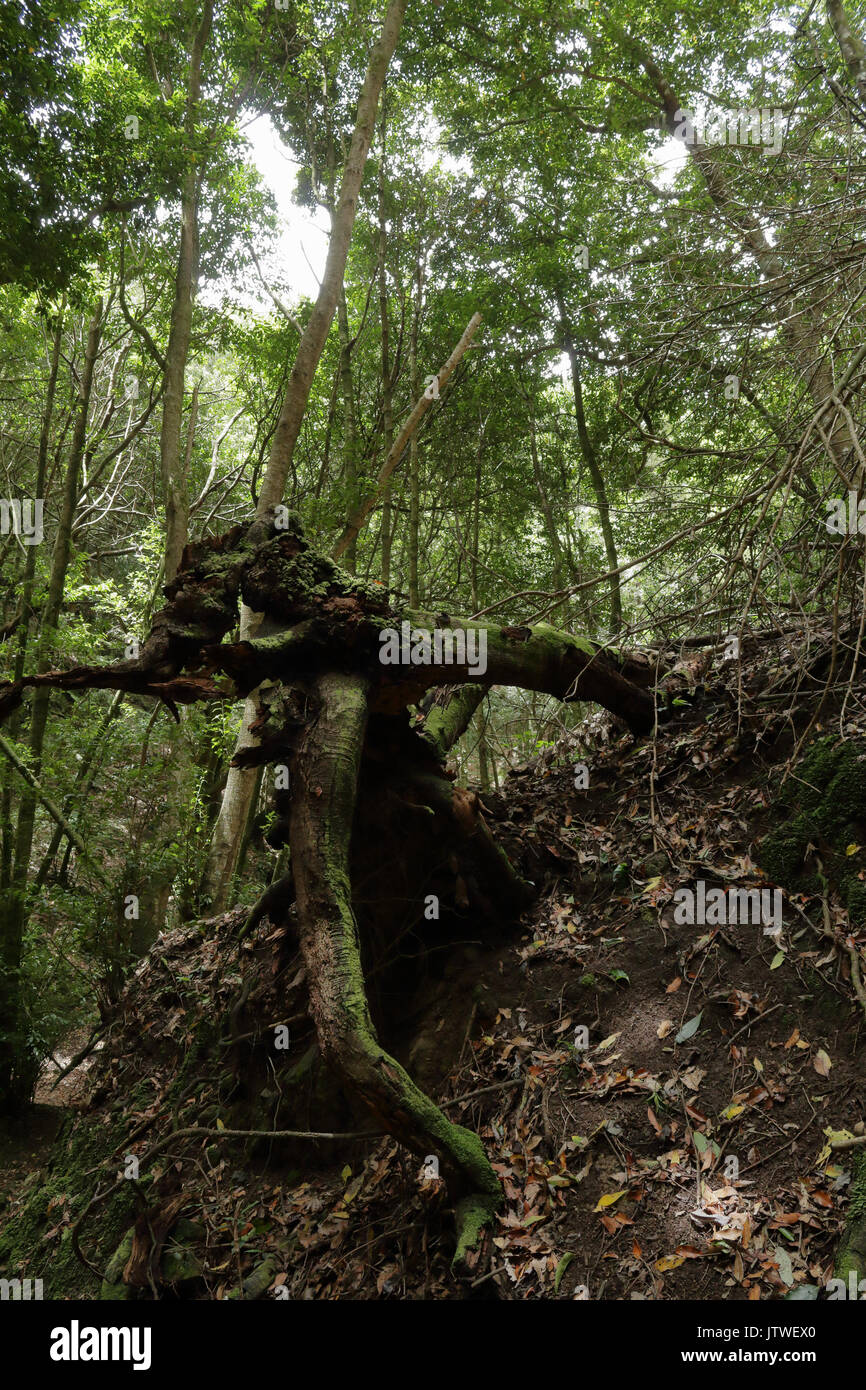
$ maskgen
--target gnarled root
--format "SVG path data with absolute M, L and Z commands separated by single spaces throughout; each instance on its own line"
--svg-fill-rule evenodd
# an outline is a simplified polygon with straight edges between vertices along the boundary
M 311 1010 L 323 1055 L 368 1107 L 381 1125 L 420 1156 L 435 1155 L 451 1195 L 457 1200 L 458 1258 L 474 1244 L 501 1201 L 501 1188 L 477 1135 L 451 1122 L 377 1041 L 367 1001 L 349 879 L 349 849 L 368 706 L 366 680 L 356 675 L 329 673 L 316 678 L 311 692 L 318 702 L 318 714 L 301 738 L 296 755 L 290 841 L 300 927 L 300 943 L 307 969 Z

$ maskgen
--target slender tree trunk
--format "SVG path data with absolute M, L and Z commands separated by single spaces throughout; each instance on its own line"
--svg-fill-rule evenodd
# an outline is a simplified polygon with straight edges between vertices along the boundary
M 189 517 L 188 481 L 182 447 L 182 423 L 186 368 L 192 329 L 193 305 L 197 286 L 199 251 L 198 206 L 202 174 L 196 148 L 196 116 L 201 94 L 201 67 L 212 24 L 213 0 L 204 0 L 200 25 L 194 37 L 190 58 L 186 119 L 187 163 L 182 185 L 180 242 L 164 377 L 163 415 L 160 442 L 161 472 L 166 513 L 165 582 L 170 583 L 176 573 L 187 538 Z
M 380 314 L 381 349 L 382 409 L 383 415 L 381 456 L 383 461 L 389 456 L 393 441 L 393 384 L 390 357 L 390 342 L 387 285 L 387 234 L 384 173 L 386 129 L 384 114 L 381 125 L 382 149 L 379 166 L 378 189 L 378 243 L 377 262 Z M 391 576 L 392 528 L 391 488 L 390 481 L 386 484 L 383 495 L 381 546 L 381 581 L 386 589 L 390 587 Z
M 280 504 L 315 373 L 334 315 L 343 281 L 362 179 L 373 135 L 380 94 L 400 32 L 408 0 L 390 0 L 379 36 L 373 47 L 359 99 L 351 144 L 343 171 L 340 194 L 333 220 L 325 267 L 318 297 L 301 339 L 274 434 L 269 461 L 258 500 L 257 515 L 261 517 Z M 223 799 L 213 837 L 206 876 L 206 888 L 216 911 L 226 904 L 255 783 L 248 770 L 230 766 Z M 255 716 L 255 701 L 250 699 L 245 709 L 236 752 L 256 741 L 248 726 Z M 259 625 L 252 614 L 241 624 L 245 636 Z
M 853 30 L 841 0 L 826 0 L 827 13 L 842 56 L 850 75 L 856 86 L 861 103 L 866 107 L 866 47 Z
M 50 357 L 49 372 L 41 428 L 37 463 L 36 498 L 44 500 L 48 456 L 61 349 L 65 306 L 65 295 L 57 316 Z M 21 597 L 21 619 L 17 641 L 12 679 L 20 679 L 25 668 L 33 614 L 32 605 L 36 558 L 36 546 L 28 546 L 26 555 Z M 0 808 L 0 823 L 2 827 L 2 872 L 0 876 L 0 888 L 6 888 L 11 880 L 13 864 L 12 801 L 11 770 L 4 766 L 2 800 Z M 17 738 L 20 725 L 20 711 L 16 711 L 10 721 L 9 734 L 13 741 Z
M 343 400 L 343 439 L 342 450 L 344 475 L 346 480 L 348 503 L 348 515 L 352 514 L 360 501 L 358 471 L 357 435 L 354 404 L 351 358 L 352 347 L 345 291 L 343 286 L 338 301 L 337 316 L 340 347 L 339 372 L 341 393 Z M 357 550 L 357 537 L 346 555 L 346 567 L 352 575 L 356 572 Z
M 197 119 L 201 96 L 203 58 L 211 35 L 214 0 L 203 0 L 199 24 L 191 42 L 185 117 L 186 163 L 181 192 L 181 227 L 168 341 L 165 357 L 163 411 L 160 441 L 161 472 L 166 520 L 164 560 L 164 583 L 169 585 L 176 575 L 188 537 L 190 508 L 189 476 L 198 410 L 198 386 L 194 390 L 184 449 L 183 418 L 187 368 L 199 274 L 199 205 L 205 158 L 197 139 Z M 187 770 L 183 762 L 180 730 L 173 726 L 167 737 L 171 747 L 170 766 L 165 812 L 149 830 L 144 842 L 131 848 L 124 891 L 139 897 L 139 914 L 127 939 L 131 956 L 141 956 L 164 927 L 175 871 L 173 856 L 164 849 L 177 838 L 179 807 L 184 806 Z
M 324 272 L 318 296 L 298 349 L 272 444 L 271 454 L 259 497 L 257 515 L 262 516 L 282 501 L 285 484 L 316 370 L 334 315 L 343 279 L 364 170 L 372 138 L 379 98 L 387 70 L 397 42 L 408 0 L 390 0 L 380 35 L 373 48 L 359 99 L 354 130 L 333 222 Z
M 332 550 L 332 558 L 340 559 L 365 523 L 370 513 L 383 495 L 390 478 L 406 451 L 414 433 L 435 398 L 425 391 L 412 410 L 380 469 L 375 485 L 348 523 Z M 447 383 L 456 367 L 469 347 L 481 321 L 481 314 L 475 313 L 448 359 L 438 372 L 437 377 L 440 392 Z
M 122 692 L 117 691 L 113 696 L 92 740 L 89 748 L 77 770 L 74 789 L 64 802 L 62 809 L 63 816 L 69 820 L 74 813 L 76 803 L 83 805 L 89 797 L 106 749 L 108 731 L 119 711 L 123 698 Z M 53 860 L 65 835 L 69 838 L 68 832 L 64 826 L 58 823 L 35 877 L 35 885 L 38 889 L 45 883 Z
M 414 607 L 420 605 L 419 574 L 420 486 L 420 464 L 417 434 L 413 433 L 410 441 L 409 470 L 410 495 L 408 556 L 409 577 L 408 581 L 410 605 Z M 411 398 L 416 401 L 420 394 L 420 383 L 418 369 L 418 340 L 423 299 L 423 260 L 419 252 L 415 274 L 415 297 L 410 334 L 410 384 Z
M 22 1036 L 20 977 L 24 931 L 27 918 L 27 887 L 38 797 L 32 787 L 21 798 L 16 829 L 11 885 L 5 897 L 0 922 L 0 1101 L 0 1112 L 14 1110 L 28 1098 L 36 1072 Z M 46 600 L 41 617 L 41 632 L 37 670 L 44 673 L 49 667 L 49 645 L 60 615 L 70 555 L 73 523 L 78 497 L 80 473 L 86 437 L 94 371 L 102 325 L 102 299 L 97 301 L 89 327 L 78 392 L 78 403 L 66 474 Z M 50 700 L 50 687 L 37 688 L 32 702 L 29 735 L 30 769 L 35 779 L 39 778 Z
M 832 365 L 822 344 L 820 324 L 816 322 L 808 290 L 797 294 L 787 288 L 789 268 L 781 254 L 769 240 L 759 216 L 732 196 L 719 161 L 709 147 L 696 140 L 687 146 L 691 159 L 702 174 L 709 197 L 728 222 L 738 229 L 744 249 L 751 254 L 766 280 L 777 285 L 776 296 L 781 327 L 811 399 L 816 406 L 829 406 L 835 387 Z M 630 48 L 652 82 L 661 101 L 667 127 L 673 133 L 677 124 L 677 114 L 681 109 L 679 100 L 651 54 L 620 29 L 625 47 Z M 837 472 L 848 482 L 847 475 L 842 465 L 845 455 L 856 446 L 845 419 L 836 418 L 828 436 L 828 453 Z
M 478 565 L 480 541 L 481 485 L 484 436 L 486 422 L 480 423 L 476 451 L 476 462 L 473 507 L 473 530 L 470 561 L 470 587 L 472 612 L 480 611 L 481 601 L 478 580 Z M 479 779 L 482 789 L 486 791 L 489 787 L 487 731 L 487 716 L 484 709 L 483 700 L 487 692 L 485 688 L 479 703 L 479 711 L 477 720 L 478 732 L 478 751 Z
M 569 359 L 578 436 L 583 457 L 588 469 L 595 497 L 609 571 L 617 570 L 619 563 L 615 539 L 611 523 L 609 502 L 604 478 L 587 425 L 584 408 L 579 360 L 568 321 L 560 304 L 563 338 Z M 622 614 L 620 576 L 614 572 L 609 580 L 610 602 L 610 634 L 615 636 L 622 628 Z
M 536 424 L 534 410 L 531 410 L 529 444 L 534 476 L 543 520 L 553 560 L 553 588 L 559 590 L 564 587 L 565 557 L 545 482 L 538 452 Z M 572 582 L 577 582 L 576 576 L 572 573 Z

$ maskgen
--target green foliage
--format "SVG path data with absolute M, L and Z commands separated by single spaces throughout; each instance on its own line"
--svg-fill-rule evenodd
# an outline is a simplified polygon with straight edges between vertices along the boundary
M 835 461 L 810 422 L 827 381 L 842 381 L 862 341 L 863 230 L 862 99 L 824 9 L 771 5 L 631 1 L 626 11 L 562 0 L 443 3 L 410 8 L 374 128 L 339 309 L 314 379 L 284 498 L 324 553 L 373 486 L 392 436 L 479 310 L 483 329 L 423 423 L 347 561 L 360 581 L 450 615 L 487 611 L 507 623 L 551 622 L 578 635 L 607 640 L 620 602 L 626 645 L 764 625 L 795 612 L 860 611 L 862 572 L 855 550 L 824 531 L 822 498 L 854 467 L 851 443 Z M 354 122 L 358 92 L 383 7 L 371 0 L 216 3 L 197 100 L 189 92 L 190 55 L 203 12 L 201 0 L 17 0 L 0 14 L 0 331 L 3 346 L 0 493 L 45 499 L 45 543 L 32 548 L 0 535 L 0 678 L 42 666 L 115 661 L 161 608 L 165 533 L 163 410 L 181 242 L 181 198 L 193 185 L 200 217 L 182 408 L 183 469 L 193 541 L 247 520 L 256 503 L 300 335 L 314 311 L 282 256 L 277 200 L 253 162 L 246 134 L 257 120 L 283 141 L 285 189 L 304 213 L 332 213 Z M 37 1053 L 118 986 L 147 933 L 197 914 L 209 838 L 240 713 L 236 707 L 184 710 L 179 730 L 143 700 L 52 696 L 43 747 L 31 751 L 32 701 L 8 725 L 8 737 L 106 871 L 101 888 L 40 805 L 34 811 L 22 960 L 26 1026 Z M 582 710 L 516 691 L 492 691 L 456 758 L 462 775 L 486 784 L 578 723 Z M 795 875 L 813 829 L 837 846 L 863 814 L 855 779 L 836 763 L 814 770 L 820 801 L 797 800 L 767 852 L 777 878 Z M 725 142 L 698 159 L 670 140 L 663 90 L 694 111 L 759 107 L 784 114 L 782 153 Z M 88 317 L 97 292 L 105 306 L 58 623 L 43 623 L 78 409 Z M 0 889 L 11 888 L 16 836 L 28 799 L 18 773 L 2 767 Z M 250 899 L 273 863 L 257 832 L 268 813 L 263 797 L 237 894 Z M 128 893 L 147 899 L 150 925 L 125 925 L 120 904 Z M 854 856 L 844 877 L 852 913 L 866 910 Z M 862 434 L 862 381 L 855 375 L 845 405 Z M 51 355 L 59 329 L 58 373 L 51 398 Z M 848 16 L 863 31 L 862 4 Z

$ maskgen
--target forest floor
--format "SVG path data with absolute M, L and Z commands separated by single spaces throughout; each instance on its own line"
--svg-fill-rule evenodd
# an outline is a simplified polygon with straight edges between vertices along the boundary
M 391 1048 L 456 1120 L 479 1133 L 504 1187 L 505 1203 L 472 1268 L 453 1274 L 450 1214 L 443 1184 L 389 1137 L 345 1147 L 306 1145 L 306 1160 L 286 1159 L 273 1147 L 180 1150 L 159 1160 L 167 1176 L 174 1165 L 200 1238 L 199 1260 L 184 1296 L 233 1297 L 253 1270 L 264 1271 L 261 1292 L 285 1287 L 291 1298 L 768 1299 L 830 1279 L 854 1169 L 851 1152 L 830 1153 L 824 1131 L 856 1128 L 864 1120 L 863 1011 L 853 992 L 846 953 L 822 935 L 815 898 L 786 893 L 781 933 L 768 936 L 761 924 L 689 925 L 674 922 L 675 890 L 700 880 L 723 887 L 767 884 L 758 866 L 760 839 L 774 823 L 776 787 L 816 704 L 786 691 L 793 653 L 783 638 L 765 644 L 737 674 L 716 665 L 650 741 L 617 736 L 601 718 L 512 773 L 500 792 L 483 798 L 498 840 L 540 892 L 518 927 L 494 943 L 476 938 L 437 954 Z M 128 985 L 122 1019 L 91 1103 L 78 1091 L 63 1098 L 107 1125 L 122 1111 L 132 1153 L 144 1148 L 171 1119 L 164 1102 L 183 1067 L 192 1081 L 172 1108 L 175 1124 L 202 1123 L 202 1103 L 219 1098 L 212 1060 L 189 1061 L 195 1017 L 231 1018 L 232 1036 L 252 1025 L 233 1003 L 253 959 L 258 973 L 248 996 L 259 1019 L 280 1017 L 268 993 L 280 971 L 281 934 L 265 924 L 241 947 L 227 929 L 204 936 L 194 927 L 164 934 Z M 23 1167 L 48 1147 L 53 1131 L 42 1105 L 27 1140 L 0 1153 L 0 1190 L 16 1187 Z M 63 1241 L 82 1204 L 64 1192 L 46 1218 L 45 1251 Z M 808 736 L 838 732 L 839 707 L 830 703 Z M 846 737 L 866 737 L 866 718 L 845 713 Z M 81 1236 L 85 1246 L 98 1236 L 98 1210 Z M 575 787 L 577 762 L 588 765 L 589 786 Z M 97 1296 L 82 1270 L 82 1296 Z

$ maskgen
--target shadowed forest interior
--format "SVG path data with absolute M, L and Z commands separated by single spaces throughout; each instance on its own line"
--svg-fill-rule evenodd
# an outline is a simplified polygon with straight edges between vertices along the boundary
M 866 776 L 866 151 L 866 6 L 851 2 L 495 0 L 10 0 L 0 18 L 0 1278 L 52 1299 L 209 1301 L 271 1299 L 762 1301 L 855 1297 L 866 1276 Z

